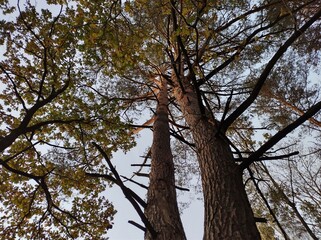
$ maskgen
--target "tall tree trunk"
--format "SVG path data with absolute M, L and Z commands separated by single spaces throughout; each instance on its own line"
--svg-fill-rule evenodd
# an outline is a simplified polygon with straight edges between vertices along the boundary
M 177 202 L 175 184 L 174 169 L 173 158 L 170 146 L 170 137 L 168 117 L 168 108 L 167 86 L 165 80 L 161 85 L 159 94 L 158 95 L 158 103 L 155 121 L 153 127 L 153 141 L 151 153 L 152 158 L 151 163 L 150 182 L 147 197 L 147 206 L 144 213 L 158 234 L 154 239 L 148 231 L 145 235 L 145 239 L 170 240 L 184 240 L 186 239 L 179 213 Z
M 235 240 L 239 239 L 250 240 L 256 240 L 261 238 L 256 226 L 252 210 L 249 203 L 242 180 L 242 172 L 233 159 L 232 153 L 226 138 L 221 134 L 217 134 L 218 128 L 216 121 L 210 116 L 205 116 L 201 111 L 197 96 L 192 86 L 188 84 L 183 93 L 180 87 L 177 87 L 174 93 L 183 112 L 185 119 L 191 130 L 197 149 L 197 155 L 201 172 L 205 208 L 204 219 L 204 240 Z

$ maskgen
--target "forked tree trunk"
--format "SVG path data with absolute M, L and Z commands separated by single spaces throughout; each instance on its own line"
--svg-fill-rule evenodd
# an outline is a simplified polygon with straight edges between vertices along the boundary
M 145 237 L 146 240 L 156 239 L 159 240 L 182 240 L 186 239 L 179 213 L 176 196 L 173 158 L 170 146 L 170 137 L 167 104 L 168 104 L 167 89 L 166 83 L 163 83 L 158 97 L 158 103 L 155 121 L 153 127 L 153 141 L 151 153 L 152 158 L 151 163 L 150 181 L 147 198 L 147 206 L 144 213 L 158 234 L 154 239 L 149 232 L 146 232 Z
M 261 238 L 256 226 L 252 210 L 249 203 L 244 187 L 242 179 L 242 172 L 235 163 L 229 145 L 226 140 L 222 135 L 216 133 L 218 129 L 217 125 L 213 119 L 209 116 L 205 116 L 201 113 L 197 97 L 192 86 L 186 86 L 184 94 L 178 86 L 175 92 L 175 96 L 183 112 L 185 119 L 191 130 L 197 149 L 197 155 L 201 172 L 205 208 L 204 211 L 204 240 L 256 240 Z

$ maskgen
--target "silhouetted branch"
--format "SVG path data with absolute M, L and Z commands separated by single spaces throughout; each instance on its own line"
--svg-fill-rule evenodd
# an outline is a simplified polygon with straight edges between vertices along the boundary
M 298 30 L 293 33 L 288 39 L 278 50 L 270 60 L 261 74 L 252 92 L 248 98 L 224 121 L 223 128 L 226 131 L 229 126 L 242 114 L 246 111 L 251 104 L 255 101 L 259 93 L 271 71 L 277 62 L 283 55 L 287 50 L 305 31 L 316 21 L 321 17 L 321 8 L 319 11 L 308 21 Z
M 143 231 L 146 232 L 146 228 L 139 224 L 131 220 L 130 220 L 127 222 L 133 225 Z
M 191 191 L 189 189 L 177 186 L 174 187 L 177 189 L 183 191 Z
M 151 167 L 151 164 L 131 164 L 131 166 L 135 166 L 146 167 Z
M 114 183 L 120 187 L 121 187 L 119 181 L 115 178 L 109 175 L 105 174 L 92 173 L 86 172 L 86 175 L 93 177 L 97 177 L 104 178 Z M 125 187 L 125 189 L 124 190 L 128 192 L 144 209 L 146 206 L 146 202 L 141 198 L 133 191 L 129 188 Z
M 20 123 L 17 128 L 12 129 L 10 133 L 6 136 L 0 139 L 0 152 L 2 152 L 8 147 L 20 136 L 30 131 L 33 131 L 37 129 L 35 125 L 31 127 L 28 127 L 28 126 L 34 115 L 39 109 L 53 101 L 56 97 L 66 90 L 69 85 L 70 79 L 65 82 L 65 84 L 60 89 L 56 90 L 53 88 L 49 96 L 46 98 L 42 100 L 36 101 L 36 102 L 31 108 L 27 109 L 24 117 Z M 44 125 L 40 123 L 36 126 L 40 127 Z
M 108 156 L 104 150 L 97 144 L 93 142 L 92 144 L 93 144 L 102 155 L 103 157 L 106 161 L 111 171 L 115 177 L 119 184 L 119 185 L 125 196 L 130 202 L 140 217 L 145 226 L 154 238 L 155 238 L 157 234 L 156 232 L 149 221 L 148 220 L 143 212 L 135 200 L 135 199 L 132 194 L 133 194 L 133 191 L 129 191 L 129 190 L 123 183 L 118 173 L 114 167 L 113 166 Z
M 297 155 L 300 153 L 297 151 L 293 152 L 288 154 L 275 156 L 267 156 L 261 157 L 254 161 L 256 162 L 260 161 L 273 160 L 278 160 L 290 157 L 296 155 Z M 235 159 L 235 161 L 247 161 L 248 159 L 249 158 L 244 158 L 244 157 L 241 159 Z
M 240 166 L 243 170 L 245 169 L 252 163 L 259 158 L 267 151 L 270 149 L 277 143 L 282 139 L 285 138 L 286 135 L 291 132 L 311 117 L 318 112 L 321 108 L 321 101 L 320 101 L 307 110 L 306 113 L 305 113 L 296 120 L 270 138 L 270 139 L 257 150 L 252 154 L 249 157 L 249 158 L 244 161 L 240 164 Z M 319 10 L 321 16 L 321 9 L 320 11 Z
M 120 176 L 125 179 L 126 179 L 126 180 L 136 184 L 137 185 L 143 188 L 148 189 L 148 187 L 146 185 L 139 183 L 138 182 L 128 178 L 124 176 Z
M 144 173 L 136 172 L 134 174 L 141 177 L 145 177 L 149 178 L 149 174 L 148 173 Z
M 178 140 L 184 143 L 193 148 L 194 146 L 195 148 L 195 144 L 193 143 L 191 143 L 186 140 L 185 139 L 185 138 L 176 133 L 173 129 L 170 129 L 170 135 L 174 137 Z

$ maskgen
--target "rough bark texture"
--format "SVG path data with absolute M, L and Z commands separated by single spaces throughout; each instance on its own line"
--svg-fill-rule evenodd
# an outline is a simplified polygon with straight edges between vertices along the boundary
M 178 210 L 177 203 L 175 186 L 174 169 L 173 158 L 170 146 L 170 137 L 167 106 L 168 102 L 166 84 L 163 84 L 158 97 L 158 103 L 155 121 L 153 127 L 153 134 L 152 157 L 150 177 L 150 181 L 147 198 L 147 206 L 144 213 L 158 234 L 154 239 L 148 231 L 145 235 L 145 239 L 152 240 L 150 239 L 165 240 L 182 240 L 186 239 Z
M 252 210 L 249 203 L 243 184 L 242 177 L 242 172 L 233 160 L 232 153 L 225 137 L 221 134 L 217 134 L 218 127 L 214 119 L 201 113 L 200 108 L 196 94 L 192 86 L 186 86 L 184 94 L 178 86 L 175 94 L 187 122 L 191 129 L 197 149 L 197 155 L 200 167 L 202 178 L 202 183 L 204 198 L 205 209 L 204 218 L 204 240 L 232 240 L 245 239 L 243 240 L 261 239 L 256 226 Z

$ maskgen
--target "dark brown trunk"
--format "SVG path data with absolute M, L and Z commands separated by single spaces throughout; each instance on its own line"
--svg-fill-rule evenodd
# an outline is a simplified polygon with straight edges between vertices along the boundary
M 261 239 L 256 226 L 252 210 L 249 203 L 242 180 L 242 172 L 233 160 L 233 156 L 225 137 L 221 134 L 217 134 L 218 127 L 214 119 L 201 113 L 197 97 L 192 86 L 187 86 L 183 94 L 179 87 L 175 90 L 175 95 L 182 110 L 186 121 L 190 127 L 197 149 L 197 155 L 201 172 L 205 208 L 204 219 L 204 240 L 232 240 L 245 239 L 243 240 Z
M 166 83 L 162 84 L 160 92 L 158 96 L 158 103 L 155 121 L 153 127 L 153 133 L 152 156 L 150 177 L 150 181 L 147 198 L 147 206 L 144 213 L 158 234 L 154 239 L 148 231 L 145 235 L 145 239 L 152 240 L 150 239 L 165 240 L 184 240 L 186 239 L 179 213 L 177 202 L 175 186 L 174 169 L 173 158 L 170 146 L 170 137 L 167 105 L 168 103 Z

